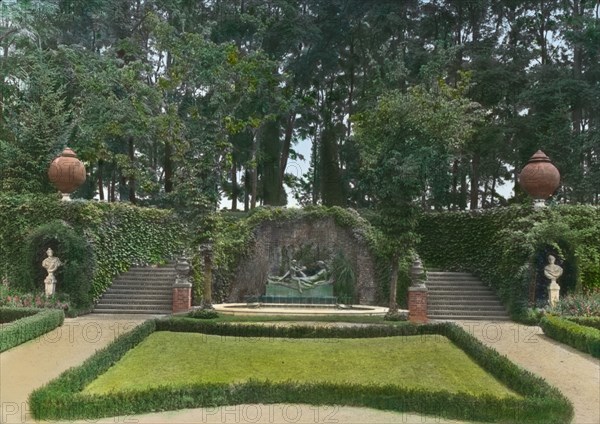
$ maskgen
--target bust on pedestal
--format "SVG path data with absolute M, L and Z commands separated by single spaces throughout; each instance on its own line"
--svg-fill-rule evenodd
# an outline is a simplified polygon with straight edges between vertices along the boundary
M 48 274 L 44 281 L 45 287 L 45 292 L 46 296 L 52 296 L 55 292 L 55 288 L 57 280 L 54 274 L 59 267 L 63 265 L 59 258 L 55 257 L 51 248 L 48 248 L 46 252 L 48 257 L 43 260 L 42 266 L 47 270 Z
M 548 260 L 549 264 L 544 268 L 544 275 L 550 280 L 550 284 L 548 288 L 548 295 L 550 306 L 554 306 L 559 300 L 559 295 L 560 287 L 557 283 L 557 279 L 561 276 L 563 272 L 563 268 L 555 263 L 556 258 L 552 255 L 548 255 Z

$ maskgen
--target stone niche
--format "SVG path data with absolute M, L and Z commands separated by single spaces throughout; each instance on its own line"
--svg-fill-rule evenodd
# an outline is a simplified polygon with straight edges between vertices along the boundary
M 375 281 L 375 263 L 367 244 L 360 233 L 337 225 L 333 218 L 302 218 L 293 220 L 267 221 L 259 224 L 254 231 L 254 241 L 248 256 L 240 261 L 235 279 L 231 283 L 230 290 L 226 302 L 245 302 L 248 298 L 265 294 L 266 284 L 268 275 L 280 275 L 291 259 L 306 252 L 313 259 L 328 261 L 340 251 L 352 265 L 356 281 L 354 292 L 356 301 L 361 304 L 370 305 L 375 304 L 377 297 Z

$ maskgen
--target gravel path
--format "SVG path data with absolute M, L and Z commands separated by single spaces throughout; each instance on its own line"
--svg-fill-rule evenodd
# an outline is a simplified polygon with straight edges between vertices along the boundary
M 575 410 L 574 424 L 600 424 L 600 361 L 587 354 L 582 353 L 545 336 L 539 326 L 527 326 L 509 322 L 496 323 L 490 322 L 471 322 L 465 321 L 459 323 L 463 328 L 482 342 L 508 357 L 511 361 L 544 378 L 547 382 L 556 387 L 573 403 Z
M 103 348 L 118 336 L 140 324 L 150 316 L 132 316 L 89 315 L 84 317 L 66 320 L 63 326 L 39 338 L 0 354 L 0 423 L 19 423 L 34 422 L 28 411 L 27 398 L 31 391 L 54 378 L 68 368 L 80 364 L 97 350 Z M 600 362 L 591 357 L 559 344 L 543 336 L 539 327 L 528 327 L 510 323 L 487 323 L 461 322 L 461 326 L 485 343 L 506 355 L 516 363 L 543 377 L 562 391 L 574 403 L 576 411 L 574 424 L 600 424 Z M 241 405 L 218 408 L 205 408 L 93 420 L 98 423 L 257 423 L 359 423 L 363 424 L 416 423 L 460 424 L 461 422 L 410 414 L 405 414 L 361 408 L 301 405 L 278 405 Z M 77 421 L 84 424 L 91 421 Z

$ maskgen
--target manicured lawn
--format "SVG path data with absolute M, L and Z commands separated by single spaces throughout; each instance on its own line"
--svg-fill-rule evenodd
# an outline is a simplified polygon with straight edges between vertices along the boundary
M 464 392 L 472 394 L 488 394 L 499 397 L 516 396 L 477 365 L 447 339 L 439 335 L 356 339 L 299 339 L 231 337 L 161 331 L 152 334 L 85 389 L 84 393 L 101 394 L 113 391 L 132 391 L 167 385 L 172 386 L 210 382 L 225 383 L 244 382 L 250 379 L 277 382 L 287 381 L 344 383 L 389 384 L 412 388 L 424 388 L 435 391 Z

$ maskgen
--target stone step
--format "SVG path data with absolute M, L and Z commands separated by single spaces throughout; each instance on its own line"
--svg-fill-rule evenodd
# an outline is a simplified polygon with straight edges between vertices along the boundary
M 105 293 L 125 295 L 124 296 L 139 294 L 152 294 L 157 295 L 171 293 L 171 289 L 158 288 L 144 287 L 121 287 L 117 288 L 112 288 Z
M 447 309 L 439 309 L 434 312 L 433 310 L 431 314 L 428 313 L 428 316 L 448 315 L 465 316 L 475 316 L 473 315 L 482 316 L 490 315 L 499 316 L 509 316 L 505 311 L 504 313 L 497 311 L 491 311 L 488 313 L 484 310 L 469 310 Z
M 503 306 L 499 305 L 494 306 L 482 305 L 436 305 L 432 306 L 428 305 L 428 312 L 443 311 L 465 311 L 463 312 L 472 311 L 484 311 L 505 313 Z
M 138 283 L 167 283 L 171 284 L 175 283 L 176 276 L 170 277 L 169 278 L 153 276 L 143 277 L 138 277 L 127 274 L 116 278 L 112 281 L 115 283 L 127 282 Z
M 150 311 L 157 310 L 165 311 L 172 309 L 170 307 L 151 305 L 145 305 L 141 304 L 137 305 L 132 305 L 113 303 L 104 303 L 101 305 L 99 305 L 99 309 L 114 310 L 125 310 L 130 309 Z
M 430 283 L 441 284 L 478 284 L 482 285 L 483 283 L 479 280 L 475 278 L 470 279 L 462 277 L 460 278 L 451 279 L 449 278 L 428 278 L 426 284 L 432 284 Z
M 487 295 L 491 296 L 495 296 L 494 292 L 487 288 L 456 288 L 454 289 L 437 289 L 429 290 L 428 296 L 433 297 L 438 297 L 459 295 L 472 296 L 482 295 L 483 296 Z
M 510 321 L 510 317 L 502 315 L 472 315 L 470 316 L 441 314 L 439 315 L 428 315 L 428 318 L 432 320 L 464 320 L 493 321 Z
M 427 280 L 442 280 L 446 279 L 451 280 L 461 279 L 468 280 L 480 280 L 472 274 L 465 272 L 433 272 L 429 271 L 427 274 Z
M 154 282 L 146 282 L 146 283 L 139 281 L 127 282 L 129 281 L 120 281 L 114 283 L 110 288 L 122 289 L 120 288 L 126 289 L 130 289 L 134 288 L 143 289 L 149 288 L 150 289 L 162 289 L 167 290 L 172 289 L 173 283 L 169 283 L 163 282 L 164 283 Z
M 137 298 L 144 298 L 149 300 L 156 299 L 172 299 L 172 292 L 156 293 L 140 293 L 132 294 L 128 296 L 124 296 L 123 294 L 107 291 L 103 296 L 104 299 L 119 299 L 131 296 L 135 296 Z
M 103 298 L 103 299 L 99 301 L 97 305 L 104 305 L 108 304 L 123 305 L 131 304 L 140 305 L 146 305 L 150 306 L 155 305 L 172 305 L 172 299 L 155 299 L 133 298 L 123 298 L 117 299 L 113 298 L 107 299 Z
M 496 320 L 504 321 L 509 320 L 509 316 L 493 290 L 484 284 L 476 277 L 471 274 L 463 272 L 450 272 L 429 270 L 426 285 L 429 290 L 428 297 L 428 318 L 435 320 L 483 320 L 487 321 Z
M 95 308 L 93 313 L 106 314 L 158 314 L 160 315 L 169 314 L 173 313 L 171 309 L 155 309 L 151 310 L 141 309 L 126 308 L 120 309 L 116 309 L 101 307 L 103 308 Z
M 168 314 L 172 312 L 172 287 L 176 278 L 176 273 L 173 261 L 168 264 L 163 266 L 139 266 L 133 267 L 127 272 L 115 278 L 112 284 L 103 295 L 95 307 L 94 312 L 99 313 L 121 313 Z
M 497 299 L 491 298 L 487 299 L 475 298 L 443 298 L 441 299 L 429 297 L 428 302 L 429 305 L 457 305 L 468 304 L 489 305 L 494 306 L 499 305 L 503 305 Z

